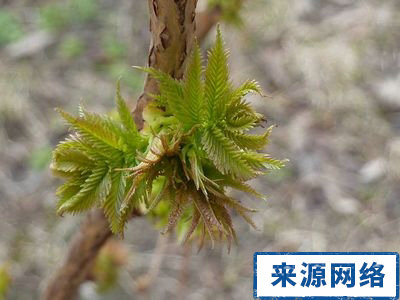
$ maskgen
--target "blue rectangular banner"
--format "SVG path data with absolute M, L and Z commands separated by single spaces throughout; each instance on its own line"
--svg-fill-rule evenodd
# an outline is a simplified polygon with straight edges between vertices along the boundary
M 255 252 L 254 257 L 254 272 L 253 295 L 255 299 L 294 299 L 365 299 L 392 300 L 399 298 L 399 254 L 395 252 Z

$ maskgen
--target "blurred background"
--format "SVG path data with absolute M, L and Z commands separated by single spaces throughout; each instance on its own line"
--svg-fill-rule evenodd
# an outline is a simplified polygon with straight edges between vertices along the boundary
M 267 151 L 275 157 L 290 160 L 286 168 L 251 182 L 268 196 L 266 203 L 241 194 L 235 195 L 248 205 L 260 209 L 253 217 L 260 230 L 253 230 L 240 218 L 234 219 L 240 243 L 228 254 L 225 248 L 204 249 L 198 254 L 196 247 L 182 247 L 173 237 L 161 239 L 159 230 L 144 218 L 137 218 L 130 222 L 124 242 L 117 239 L 110 242 L 101 253 L 92 274 L 93 280 L 81 285 L 81 299 L 197 299 L 252 299 L 253 252 L 258 251 L 400 251 L 400 26 L 400 0 L 247 0 L 242 7 L 229 0 L 199 0 L 199 11 L 217 5 L 223 7 L 222 30 L 231 53 L 230 64 L 234 82 L 256 78 L 271 98 L 254 97 L 250 99 L 276 128 Z M 116 79 L 122 77 L 122 92 L 132 105 L 141 92 L 144 76 L 129 66 L 145 64 L 149 42 L 147 1 L 133 0 L 0 0 L 0 299 L 38 299 L 48 279 L 65 257 L 69 239 L 77 230 L 84 216 L 57 217 L 55 213 L 55 190 L 59 182 L 49 171 L 51 150 L 67 133 L 67 129 L 53 108 L 60 107 L 75 114 L 81 101 L 91 110 L 101 113 L 113 110 Z M 202 48 L 206 50 L 214 39 L 215 31 L 211 31 Z

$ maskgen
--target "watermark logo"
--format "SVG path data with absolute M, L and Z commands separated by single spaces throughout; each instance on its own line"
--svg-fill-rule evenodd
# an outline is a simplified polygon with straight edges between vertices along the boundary
M 399 254 L 395 252 L 255 252 L 254 257 L 254 299 L 261 299 L 345 299 L 376 299 L 380 300 L 399 299 Z

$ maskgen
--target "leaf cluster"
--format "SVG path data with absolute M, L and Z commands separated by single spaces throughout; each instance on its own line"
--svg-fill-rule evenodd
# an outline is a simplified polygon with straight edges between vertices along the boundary
M 245 182 L 270 170 L 282 168 L 285 161 L 276 160 L 260 151 L 268 142 L 272 127 L 261 134 L 252 134 L 250 130 L 262 125 L 263 119 L 244 98 L 249 93 L 262 93 L 256 81 L 247 81 L 235 88 L 229 79 L 228 57 L 219 28 L 216 43 L 209 53 L 207 67 L 203 68 L 201 52 L 197 44 L 194 48 L 183 79 L 178 81 L 167 74 L 152 68 L 140 68 L 158 81 L 160 94 L 153 95 L 154 101 L 148 105 L 144 114 L 146 127 L 139 133 L 117 88 L 117 97 L 119 120 L 113 120 L 108 117 L 95 115 L 81 109 L 79 117 L 75 118 L 64 112 L 60 112 L 73 129 L 73 134 L 54 151 L 53 169 L 68 180 L 58 191 L 60 212 L 79 212 L 95 206 L 102 207 L 110 222 L 113 232 L 122 232 L 134 208 L 139 206 L 154 215 L 166 219 L 165 233 L 177 227 L 185 229 L 182 239 L 187 242 L 193 235 L 200 236 L 200 246 L 206 238 L 212 241 L 226 240 L 229 246 L 236 238 L 231 216 L 233 210 L 251 225 L 256 227 L 248 214 L 254 211 L 228 195 L 227 190 L 232 188 L 263 197 Z M 161 213 L 159 207 L 165 208 Z
M 130 167 L 136 163 L 136 153 L 145 149 L 147 142 L 146 138 L 139 133 L 124 100 L 121 96 L 118 83 L 117 94 L 118 120 L 88 112 L 81 106 L 79 110 L 79 116 L 75 117 L 59 109 L 60 114 L 70 126 L 73 131 L 70 136 L 60 143 L 53 152 L 51 167 L 55 175 L 65 178 L 65 183 L 58 188 L 57 193 L 59 200 L 57 209 L 59 214 L 66 212 L 77 213 L 85 211 L 93 207 L 98 207 L 103 209 L 110 222 L 110 226 L 113 232 L 120 232 L 120 206 L 131 184 L 126 179 L 126 172 L 115 170 L 123 168 Z

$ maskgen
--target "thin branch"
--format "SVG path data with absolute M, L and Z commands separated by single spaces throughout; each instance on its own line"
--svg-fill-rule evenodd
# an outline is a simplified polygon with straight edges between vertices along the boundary
M 195 29 L 196 25 L 195 22 L 197 0 L 148 0 L 150 16 L 150 28 L 152 36 L 148 58 L 148 66 L 161 70 L 178 79 L 182 78 L 185 68 L 186 59 L 191 50 L 194 41 Z M 133 113 L 135 121 L 139 125 L 139 129 L 143 127 L 143 118 L 142 114 L 145 107 L 151 100 L 150 94 L 155 94 L 158 90 L 157 81 L 148 74 L 145 81 L 143 94 L 139 98 L 135 109 Z
M 213 27 L 219 22 L 222 16 L 222 11 L 220 7 L 218 6 L 214 6 L 216 7 L 209 8 L 197 14 L 196 21 L 196 37 L 200 44 L 204 40 Z
M 98 252 L 103 245 L 112 234 L 109 228 L 108 222 L 101 211 L 96 211 L 89 214 L 79 231 L 73 239 L 71 243 L 67 258 L 64 264 L 59 270 L 49 285 L 44 295 L 44 299 L 74 299 L 81 283 L 86 280 L 87 275 L 91 270 Z

